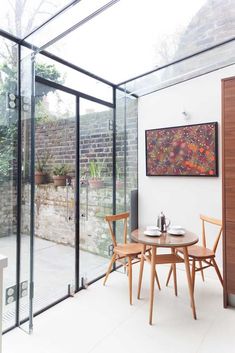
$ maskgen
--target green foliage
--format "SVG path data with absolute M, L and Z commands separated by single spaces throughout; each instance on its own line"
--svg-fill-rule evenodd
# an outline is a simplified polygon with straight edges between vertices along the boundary
M 99 162 L 93 160 L 93 161 L 90 162 L 89 167 L 90 175 L 92 179 L 101 179 L 103 167 L 104 161 L 103 163 L 99 163 Z
M 15 124 L 14 124 L 10 126 L 0 126 L 0 179 L 3 179 L 9 176 L 9 174 L 12 170 L 14 166 L 14 162 L 16 159 L 16 147 L 14 143 L 15 143 L 17 136 L 17 129 Z
M 63 83 L 63 79 L 61 77 L 61 73 L 56 69 L 55 65 L 42 63 L 36 63 L 35 68 L 35 73 L 36 75 L 49 80 L 53 81 L 57 83 Z
M 55 118 L 50 112 L 47 106 L 43 100 L 40 100 L 36 103 L 35 108 L 35 118 L 37 123 L 42 123 L 40 124 L 51 122 L 55 120 Z
M 57 164 L 59 165 L 55 165 L 53 169 L 53 174 L 56 176 L 67 176 L 71 169 L 70 168 L 67 164 Z
M 36 157 L 36 171 L 44 173 L 45 172 L 45 168 L 47 164 L 51 159 L 52 161 L 53 156 L 47 151 L 45 153 L 41 155 L 37 154 Z
M 16 93 L 17 86 L 16 81 L 17 83 L 17 67 L 15 66 L 10 62 L 4 61 L 4 62 L 0 64 L 0 75 L 1 79 L 0 86 L 0 92 L 5 92 L 3 93 L 10 91 L 8 92 Z

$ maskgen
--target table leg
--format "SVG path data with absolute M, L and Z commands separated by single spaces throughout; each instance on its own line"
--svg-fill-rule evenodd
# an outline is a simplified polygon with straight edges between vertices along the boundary
M 152 325 L 153 308 L 154 296 L 154 290 L 155 274 L 156 256 L 156 246 L 152 246 L 151 266 L 151 270 L 150 287 L 150 307 L 149 320 L 149 324 Z
M 140 295 L 142 282 L 143 271 L 144 265 L 144 255 L 146 251 L 146 245 L 143 245 L 142 250 L 141 256 L 140 267 L 139 277 L 138 288 L 138 293 L 137 298 L 140 299 Z
M 196 313 L 194 297 L 192 282 L 192 280 L 190 270 L 189 259 L 188 255 L 188 251 L 187 247 L 184 247 L 183 250 L 184 256 L 184 260 L 187 277 L 189 290 L 190 297 L 191 301 L 191 305 L 194 319 L 196 319 Z
M 177 277 L 176 268 L 176 264 L 174 264 L 176 263 L 172 264 L 173 273 L 174 283 L 175 296 L 179 295 L 178 294 L 177 285 Z M 170 249 L 172 250 L 172 254 L 175 254 L 175 248 Z

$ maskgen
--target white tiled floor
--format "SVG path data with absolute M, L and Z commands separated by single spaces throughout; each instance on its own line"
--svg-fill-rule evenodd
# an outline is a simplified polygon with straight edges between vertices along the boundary
M 199 274 L 196 283 L 196 301 L 198 320 L 193 320 L 188 295 L 185 271 L 178 270 L 178 282 L 179 296 L 175 298 L 172 283 L 167 289 L 164 284 L 168 269 L 167 265 L 157 268 L 163 289 L 159 292 L 155 287 L 154 320 L 154 326 L 149 326 L 148 321 L 149 265 L 145 266 L 143 283 L 142 298 L 139 302 L 136 298 L 137 282 L 139 267 L 137 264 L 134 268 L 133 290 L 134 296 L 134 303 L 131 307 L 128 302 L 128 283 L 126 275 L 118 272 L 111 274 L 105 288 L 100 280 L 86 290 L 80 292 L 73 298 L 66 300 L 34 319 L 34 333 L 29 336 L 20 329 L 16 329 L 3 336 L 3 353 L 70 353 L 74 352 L 89 353 L 103 353 L 138 352 L 151 353 L 155 352 L 162 353 L 209 353 L 234 352 L 235 342 L 234 328 L 235 324 L 235 309 L 223 309 L 222 300 L 222 289 L 219 282 L 211 277 L 207 277 L 204 284 Z

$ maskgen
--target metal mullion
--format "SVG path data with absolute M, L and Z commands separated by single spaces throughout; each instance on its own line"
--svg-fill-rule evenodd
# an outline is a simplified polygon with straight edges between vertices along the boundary
M 71 68 L 88 76 L 105 84 L 111 87 L 116 87 L 116 84 L 113 83 L 94 74 L 78 66 L 63 59 L 47 51 L 42 50 L 39 54 L 47 57 L 66 66 Z
M 148 75 L 156 72 L 163 69 L 168 67 L 179 63 L 186 60 L 204 53 L 205 52 L 212 50 L 229 43 L 235 40 L 235 37 L 232 37 L 232 38 L 216 44 L 212 46 L 191 54 L 187 56 L 180 58 L 169 63 L 161 66 L 159 66 L 155 69 L 151 70 L 140 75 L 138 75 L 132 78 L 122 82 L 118 83 L 117 86 L 118 87 L 144 77 Z
M 68 87 L 57 83 L 46 79 L 39 76 L 35 76 L 35 81 L 57 89 L 73 95 L 79 96 L 80 97 L 94 102 L 108 107 L 111 108 L 113 108 L 113 104 L 94 97 L 83 93 L 74 89 L 72 89 Z
M 116 90 L 117 89 L 113 88 L 113 106 L 114 104 L 113 113 L 113 159 L 113 171 L 112 169 L 113 175 L 113 214 L 116 214 Z M 115 238 L 116 240 L 116 224 L 117 223 L 113 222 L 113 229 Z M 114 262 L 113 266 L 113 270 L 116 270 L 116 262 Z
M 150 94 L 166 89 L 177 85 L 194 79 L 201 77 L 210 73 L 212 73 L 219 70 L 232 66 L 235 64 L 235 60 L 234 62 L 226 65 L 221 66 L 217 68 L 215 68 L 211 70 L 209 70 L 200 74 L 198 74 L 195 76 L 190 77 L 185 79 L 183 79 L 174 83 L 166 85 L 166 86 L 158 88 L 148 92 L 149 93 L 140 94 L 139 97 L 144 97 Z
M 35 218 L 34 220 L 35 214 L 35 176 L 34 178 L 35 172 L 35 57 L 32 53 L 31 60 L 31 125 L 30 123 L 31 129 L 31 151 L 30 155 L 31 165 L 30 171 L 31 181 L 30 206 L 31 210 L 30 219 L 30 279 L 29 277 L 30 285 L 29 308 L 29 332 L 32 332 L 33 328 L 33 308 L 34 286 L 34 238 L 35 228 L 34 230 L 35 222 Z
M 51 46 L 57 42 L 62 39 L 75 30 L 91 20 L 121 0 L 112 0 L 110 1 L 92 13 L 81 20 L 77 23 L 60 34 L 48 42 L 38 49 L 38 53 L 46 48 Z
M 125 94 L 124 109 L 124 201 L 125 210 L 126 212 L 127 197 L 126 199 L 127 187 L 127 168 L 126 169 L 127 165 L 127 129 L 127 97 Z
M 16 313 L 15 318 L 16 326 L 20 326 L 20 314 L 19 316 L 20 306 L 19 304 L 20 300 L 20 296 L 19 289 L 20 285 L 21 255 L 21 197 L 21 186 L 22 180 L 21 176 L 22 176 L 21 172 L 22 168 L 22 156 L 21 152 L 22 148 L 22 139 L 21 132 L 22 134 L 21 125 L 21 46 L 18 44 L 17 73 L 17 81 L 18 88 L 17 86 L 18 106 L 18 114 L 17 145 L 17 226 L 16 235 L 17 233 L 16 240 Z
M 75 292 L 77 292 L 78 291 L 80 287 L 79 282 L 80 284 L 80 100 L 79 96 L 76 96 L 76 154 L 75 177 L 75 189 L 76 187 L 75 194 L 75 201 L 76 199 L 75 206 Z

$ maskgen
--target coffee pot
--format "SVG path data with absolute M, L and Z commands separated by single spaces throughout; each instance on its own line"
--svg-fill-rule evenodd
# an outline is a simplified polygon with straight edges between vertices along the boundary
M 157 222 L 157 226 L 160 230 L 162 232 L 166 232 L 168 227 L 169 227 L 170 223 L 170 220 L 166 218 L 163 212 L 161 212 L 160 216 L 158 216 Z

